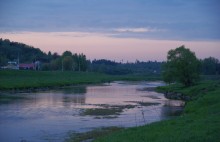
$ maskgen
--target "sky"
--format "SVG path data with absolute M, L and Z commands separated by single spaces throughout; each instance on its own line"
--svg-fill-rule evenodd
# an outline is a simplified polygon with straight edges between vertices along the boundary
M 218 0 L 0 0 L 0 38 L 9 39 L 13 41 L 22 42 L 40 49 L 45 52 L 51 51 L 61 54 L 63 51 L 68 50 L 74 53 L 84 53 L 90 59 L 107 59 L 119 61 L 131 61 L 139 60 L 143 61 L 152 60 L 164 61 L 169 50 L 183 45 L 196 53 L 198 58 L 205 58 L 211 56 L 220 59 L 220 1 Z

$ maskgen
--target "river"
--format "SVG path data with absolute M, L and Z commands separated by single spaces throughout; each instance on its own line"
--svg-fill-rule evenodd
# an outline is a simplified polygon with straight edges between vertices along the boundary
M 124 127 L 129 127 L 138 126 L 178 116 L 182 112 L 183 107 L 178 106 L 179 102 L 177 101 L 171 101 L 165 98 L 163 94 L 152 91 L 147 91 L 149 87 L 154 87 L 164 85 L 164 82 L 129 82 L 120 81 L 116 82 L 97 85 L 87 85 L 67 87 L 56 89 L 31 93 L 23 93 L 9 94 L 22 97 L 22 99 L 11 100 L 9 101 L 0 102 L 0 142 L 46 142 L 50 141 L 57 142 L 64 141 L 71 132 L 84 132 L 92 130 L 96 128 L 113 126 Z

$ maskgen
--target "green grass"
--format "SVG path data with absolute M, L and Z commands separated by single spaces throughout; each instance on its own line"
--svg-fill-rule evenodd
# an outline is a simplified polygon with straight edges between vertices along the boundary
M 124 128 L 116 127 L 103 127 L 105 128 L 100 128 L 84 133 L 70 133 L 69 137 L 64 141 L 69 142 L 81 142 L 87 140 L 93 140 L 95 138 L 105 135 L 107 135 L 113 132 L 118 131 L 123 129 Z
M 5 70 L 1 70 L 0 73 L 0 90 L 7 90 L 20 89 L 18 90 L 27 89 L 40 88 L 47 87 L 51 87 L 81 84 L 101 83 L 106 82 L 118 80 L 127 80 L 131 81 L 144 80 L 159 80 L 161 76 L 139 75 L 122 75 L 118 76 L 114 75 L 108 75 L 99 73 L 87 72 L 72 72 L 50 71 L 25 71 Z
M 189 93 L 188 95 L 196 95 L 197 97 L 192 101 L 188 102 L 184 110 L 183 115 L 175 119 L 162 121 L 139 127 L 131 128 L 115 132 L 109 135 L 99 138 L 94 141 L 99 142 L 135 142 L 133 141 L 142 142 L 202 142 L 218 142 L 220 139 L 220 81 L 206 81 L 198 84 L 189 88 L 185 88 L 180 85 L 173 85 L 166 88 L 167 89 L 183 92 L 186 94 Z M 164 87 L 159 89 L 164 91 L 165 89 Z
M 157 91 L 162 93 L 167 92 L 171 92 L 180 93 L 186 96 L 188 96 L 192 98 L 193 99 L 198 99 L 196 98 L 200 97 L 208 92 L 210 92 L 216 89 L 219 84 L 219 81 L 216 81 L 207 80 L 199 82 L 199 84 L 189 87 L 186 87 L 180 84 L 173 84 L 168 86 L 164 86 L 158 87 L 156 89 Z
M 98 83 L 107 81 L 109 78 L 107 75 L 95 73 L 72 72 L 46 72 L 26 71 L 0 71 L 0 78 L 1 80 L 0 84 L 0 88 L 1 90 L 8 89 L 16 89 L 35 88 L 44 87 L 61 86 L 68 85 L 81 84 Z
M 203 80 L 220 80 L 220 75 L 202 75 L 199 77 Z

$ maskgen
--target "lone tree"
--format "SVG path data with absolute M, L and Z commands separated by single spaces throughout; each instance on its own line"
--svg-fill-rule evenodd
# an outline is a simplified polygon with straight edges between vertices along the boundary
M 194 84 L 197 80 L 198 82 L 199 76 L 200 63 L 199 61 L 196 57 L 195 53 L 186 48 L 185 47 L 184 45 L 179 47 L 174 50 L 170 50 L 168 53 L 167 58 L 167 62 L 165 63 L 163 77 L 165 82 L 171 83 L 177 81 L 175 82 L 179 82 L 186 86 L 190 86 Z

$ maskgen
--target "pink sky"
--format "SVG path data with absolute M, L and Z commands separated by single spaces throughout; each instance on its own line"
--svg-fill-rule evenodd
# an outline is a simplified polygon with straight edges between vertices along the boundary
M 84 53 L 88 59 L 107 59 L 119 61 L 123 60 L 124 61 L 134 62 L 136 59 L 142 61 L 153 60 L 162 61 L 166 60 L 167 53 L 170 49 L 174 49 L 182 45 L 185 45 L 185 47 L 189 48 L 196 53 L 197 57 L 201 59 L 211 56 L 220 59 L 220 41 L 186 41 L 164 40 L 152 40 L 148 39 L 128 38 L 116 38 L 109 35 L 102 34 L 98 33 L 93 33 L 71 32 L 48 32 L 50 33 L 42 32 L 22 32 L 18 33 L 0 33 L 0 37 L 4 39 L 9 39 L 12 41 L 21 42 L 35 47 L 40 49 L 45 52 L 51 51 L 52 53 L 56 52 L 60 54 L 65 51 L 68 50 L 74 53 Z

